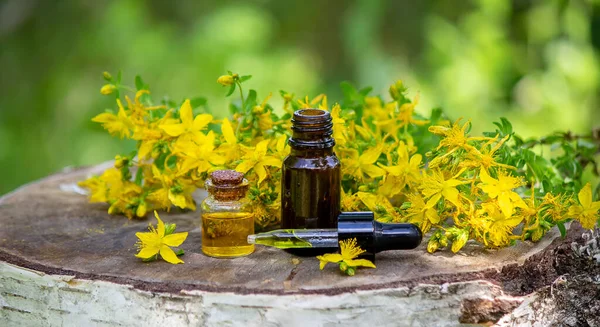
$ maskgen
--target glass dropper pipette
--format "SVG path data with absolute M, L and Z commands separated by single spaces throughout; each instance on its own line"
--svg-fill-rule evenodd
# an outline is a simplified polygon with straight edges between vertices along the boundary
M 374 253 L 389 250 L 414 249 L 421 243 L 422 233 L 416 225 L 407 223 L 393 224 L 380 223 L 374 220 L 373 212 L 342 212 L 338 217 L 338 229 L 282 229 L 248 236 L 248 243 L 269 246 L 284 249 L 313 248 L 332 248 L 337 249 L 340 241 L 355 238 L 359 246 L 366 251 L 365 257 L 374 259 Z

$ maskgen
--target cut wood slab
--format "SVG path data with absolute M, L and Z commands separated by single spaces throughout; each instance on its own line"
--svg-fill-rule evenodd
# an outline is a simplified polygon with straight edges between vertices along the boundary
M 168 326 L 185 325 L 296 326 L 344 325 L 411 326 L 456 326 L 465 323 L 495 322 L 523 302 L 523 296 L 552 283 L 559 275 L 550 257 L 558 248 L 579 238 L 583 232 L 578 226 L 570 228 L 568 238 L 562 239 L 554 229 L 538 243 L 520 242 L 515 246 L 499 250 L 489 250 L 470 243 L 458 255 L 447 251 L 427 255 L 424 244 L 415 250 L 382 252 L 377 257 L 377 269 L 360 269 L 354 277 L 343 276 L 333 264 L 320 271 L 316 258 L 301 258 L 298 264 L 292 255 L 278 249 L 258 247 L 251 256 L 233 259 L 214 259 L 201 254 L 200 213 L 175 210 L 160 214 L 164 221 L 177 224 L 177 231 L 189 231 L 188 240 L 180 247 L 185 250 L 184 265 L 171 265 L 162 261 L 145 263 L 135 257 L 136 232 L 145 231 L 149 223 L 155 224 L 154 218 L 129 220 L 122 216 L 109 216 L 106 204 L 88 204 L 86 196 L 77 193 L 76 183 L 111 166 L 105 164 L 94 167 L 67 171 L 25 186 L 0 199 L 0 319 L 21 325 L 121 325 Z

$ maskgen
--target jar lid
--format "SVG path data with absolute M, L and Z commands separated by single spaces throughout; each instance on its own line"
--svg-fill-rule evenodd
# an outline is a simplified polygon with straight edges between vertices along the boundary
M 218 170 L 211 173 L 211 181 L 213 185 L 218 186 L 236 186 L 242 183 L 244 178 L 243 174 L 234 170 Z

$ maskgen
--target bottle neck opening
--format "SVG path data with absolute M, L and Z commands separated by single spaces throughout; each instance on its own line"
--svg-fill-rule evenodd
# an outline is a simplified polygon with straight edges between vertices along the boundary
M 326 149 L 331 148 L 335 145 L 335 141 L 332 136 L 333 132 L 333 125 L 331 115 L 326 111 L 318 109 L 303 109 L 295 111 L 292 120 L 292 136 L 289 141 L 290 146 L 294 149 Z

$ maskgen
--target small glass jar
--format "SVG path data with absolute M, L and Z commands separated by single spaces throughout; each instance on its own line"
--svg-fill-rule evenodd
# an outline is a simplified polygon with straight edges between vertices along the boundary
M 233 170 L 220 170 L 212 173 L 210 178 L 206 180 L 205 186 L 209 194 L 202 203 L 202 250 L 204 254 L 213 257 L 236 257 L 251 254 L 254 250 L 254 245 L 247 243 L 247 237 L 254 233 L 254 221 L 251 203 L 246 196 L 248 188 L 248 181 L 243 178 L 243 174 Z

